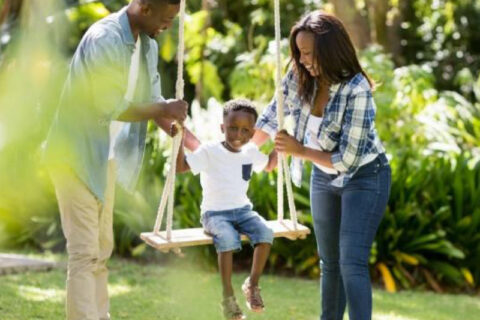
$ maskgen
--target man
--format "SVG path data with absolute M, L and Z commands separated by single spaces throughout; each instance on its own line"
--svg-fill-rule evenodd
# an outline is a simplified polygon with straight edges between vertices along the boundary
M 67 320 L 102 320 L 110 318 L 107 285 L 108 272 L 106 263 L 113 249 L 113 236 L 112 219 L 115 179 L 128 189 L 133 187 L 138 176 L 144 152 L 147 120 L 155 120 L 162 128 L 169 129 L 171 122 L 175 120 L 181 122 L 186 118 L 188 106 L 184 100 L 163 100 L 160 91 L 160 78 L 157 71 L 158 49 L 156 42 L 152 39 L 165 29 L 170 28 L 179 10 L 180 0 L 132 0 L 128 6 L 92 25 L 82 39 L 74 55 L 55 119 L 49 134 L 46 147 L 46 160 L 49 165 L 61 214 L 62 228 L 66 238 L 68 258 L 67 293 Z M 200 143 L 187 131 L 187 148 L 194 150 Z

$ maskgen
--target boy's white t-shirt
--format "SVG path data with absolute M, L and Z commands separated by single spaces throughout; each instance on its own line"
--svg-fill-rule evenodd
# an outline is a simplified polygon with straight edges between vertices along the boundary
M 259 151 L 258 147 L 254 143 L 249 143 L 242 147 L 241 151 L 236 153 L 228 150 L 219 142 L 202 144 L 196 151 L 186 156 L 186 160 L 193 174 L 200 174 L 200 180 L 203 192 L 203 198 L 201 206 L 201 212 L 226 210 L 238 208 L 251 204 L 247 195 L 247 191 L 252 171 L 259 172 L 265 168 L 268 162 L 268 156 Z

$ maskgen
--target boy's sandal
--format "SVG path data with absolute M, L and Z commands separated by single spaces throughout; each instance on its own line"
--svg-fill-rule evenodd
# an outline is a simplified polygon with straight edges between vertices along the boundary
M 234 296 L 229 296 L 231 297 L 225 298 L 222 302 L 222 308 L 224 317 L 228 320 L 243 320 L 247 318 L 245 316 L 238 305 Z

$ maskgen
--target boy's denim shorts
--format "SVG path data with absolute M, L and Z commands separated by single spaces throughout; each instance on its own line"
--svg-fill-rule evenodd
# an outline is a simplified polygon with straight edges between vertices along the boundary
M 250 240 L 251 245 L 254 246 L 259 243 L 273 243 L 273 232 L 266 224 L 265 219 L 256 212 L 252 210 L 252 206 L 248 205 L 243 207 L 235 209 L 218 211 L 207 211 L 201 216 L 201 221 L 205 231 L 212 236 L 217 253 L 221 252 L 236 251 L 241 250 L 241 234 L 246 235 Z

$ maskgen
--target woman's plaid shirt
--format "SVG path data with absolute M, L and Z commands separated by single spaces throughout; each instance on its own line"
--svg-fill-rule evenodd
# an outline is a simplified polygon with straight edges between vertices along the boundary
M 363 159 L 368 156 L 381 154 L 385 152 L 375 128 L 375 118 L 376 108 L 368 80 L 362 73 L 358 73 L 348 81 L 334 85 L 330 87 L 330 98 L 325 108 L 323 120 L 317 135 L 322 151 L 331 152 L 331 159 L 333 166 L 340 174 L 330 183 L 334 186 L 339 187 L 345 186 L 361 165 Z M 311 108 L 309 103 L 303 103 L 298 93 L 298 79 L 291 69 L 282 81 L 284 100 L 284 115 L 293 115 L 294 123 L 294 135 L 297 140 L 303 142 Z M 277 103 L 274 97 L 257 121 L 256 127 L 268 133 L 273 138 L 277 131 L 276 107 Z M 294 157 L 291 164 L 292 180 L 298 187 L 301 183 L 303 163 L 300 159 Z

